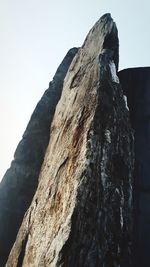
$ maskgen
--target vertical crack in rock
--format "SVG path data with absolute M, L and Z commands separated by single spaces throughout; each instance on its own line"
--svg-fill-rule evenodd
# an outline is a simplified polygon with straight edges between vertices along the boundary
M 25 253 L 26 246 L 28 239 L 28 234 L 22 242 L 21 250 L 19 255 L 17 263 L 17 267 L 22 267 L 22 265 Z
M 57 70 L 52 82 L 50 82 L 49 87 L 45 92 L 35 109 L 32 115 L 23 137 L 16 150 L 13 161 L 10 168 L 6 172 L 0 185 L 0 267 L 4 266 L 12 246 L 16 238 L 17 233 L 21 224 L 23 217 L 31 202 L 37 187 L 39 174 L 49 140 L 50 132 L 50 127 L 57 103 L 59 100 L 61 95 L 64 79 L 71 62 L 78 50 L 77 48 L 74 48 L 69 51 Z
M 93 267 L 97 266 L 110 267 L 131 267 L 132 234 L 132 177 L 134 160 L 133 149 L 133 136 L 123 95 L 116 73 L 118 66 L 118 35 L 116 26 L 109 13 L 105 14 L 94 26 L 90 31 L 83 45 L 78 51 L 67 73 L 64 83 L 61 98 L 56 108 L 51 128 L 50 140 L 45 155 L 39 178 L 39 183 L 32 202 L 25 216 L 5 267 L 17 267 L 20 252 L 24 236 L 29 235 L 21 267 L 54 267 L 58 266 L 75 267 Z

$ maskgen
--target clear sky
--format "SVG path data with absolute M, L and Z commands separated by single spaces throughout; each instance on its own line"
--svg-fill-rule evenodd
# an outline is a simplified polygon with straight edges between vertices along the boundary
M 149 0 L 87 0 L 53 0 L 0 0 L 0 180 L 10 164 L 16 147 L 24 131 L 35 106 L 44 92 L 48 87 L 49 82 L 52 78 L 58 66 L 68 50 L 72 47 L 77 46 L 81 46 L 88 32 L 101 15 L 105 13 L 111 13 L 113 18 L 116 22 L 118 27 L 120 43 L 120 69 L 137 66 L 150 66 L 150 5 Z

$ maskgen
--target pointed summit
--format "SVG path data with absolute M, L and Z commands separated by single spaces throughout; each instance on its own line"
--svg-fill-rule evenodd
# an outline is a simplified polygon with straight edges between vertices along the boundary
M 119 48 L 118 31 L 115 23 L 112 18 L 110 13 L 107 13 L 101 17 L 95 24 L 90 31 L 83 45 L 83 47 L 87 49 L 89 48 L 89 55 L 91 58 L 97 56 L 105 50 L 106 51 L 107 50 L 111 51 L 112 59 L 114 62 L 116 66 L 116 69 L 118 69 L 119 57 Z

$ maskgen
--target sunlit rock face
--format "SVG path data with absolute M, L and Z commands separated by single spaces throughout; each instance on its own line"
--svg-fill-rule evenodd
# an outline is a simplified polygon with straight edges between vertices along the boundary
M 77 52 L 78 48 L 73 48 L 68 53 L 57 70 L 52 82 L 50 82 L 49 87 L 45 92 L 35 109 L 32 115 L 23 137 L 16 150 L 13 161 L 10 168 L 6 172 L 0 185 L 0 267 L 4 266 L 9 254 L 11 248 L 16 238 L 17 233 L 22 222 L 25 213 L 30 205 L 38 184 L 38 180 L 39 174 L 49 140 L 50 134 L 50 127 L 56 107 L 61 95 L 63 84 L 66 73 L 73 58 Z
M 127 69 L 122 71 L 118 74 L 125 94 L 127 95 L 129 110 L 130 108 L 130 115 L 132 124 L 134 129 L 135 137 L 135 162 L 134 189 L 134 251 L 135 267 L 150 267 L 150 255 L 149 251 L 150 245 L 150 183 L 150 68 L 146 67 L 144 68 L 135 68 Z
M 65 78 L 61 98 L 56 108 L 50 131 L 50 139 L 40 174 L 38 186 L 30 207 L 26 213 L 15 242 L 8 259 L 6 267 L 53 267 L 57 266 L 80 267 L 86 266 L 91 267 L 99 266 L 106 267 L 132 267 L 131 255 L 132 247 L 132 184 L 134 157 L 133 150 L 133 136 L 129 118 L 129 112 L 126 105 L 116 72 L 118 65 L 118 38 L 116 25 L 109 14 L 105 14 L 94 26 L 89 33 L 83 45 L 78 51 L 72 62 Z

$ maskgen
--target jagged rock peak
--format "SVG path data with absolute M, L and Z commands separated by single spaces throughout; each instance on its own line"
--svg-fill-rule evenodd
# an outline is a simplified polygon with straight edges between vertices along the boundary
M 118 69 L 119 59 L 119 48 L 118 31 L 115 23 L 112 18 L 110 13 L 106 13 L 100 18 L 92 28 L 87 36 L 87 37 L 83 45 L 87 50 L 89 46 L 90 48 L 89 55 L 91 58 L 99 55 L 100 51 L 103 52 L 109 51 L 110 54 L 116 66 L 116 69 Z
M 131 252 L 131 204 L 132 194 L 131 190 L 133 163 L 133 138 L 128 115 L 121 88 L 116 73 L 118 62 L 118 39 L 116 26 L 110 15 L 106 14 L 98 21 L 89 33 L 83 45 L 78 51 L 72 62 L 65 78 L 61 98 L 57 105 L 51 126 L 49 142 L 39 177 L 39 184 L 32 202 L 25 216 L 5 267 L 54 267 L 58 266 L 79 267 L 87 266 L 89 267 L 102 266 L 106 267 L 131 266 L 130 256 Z

